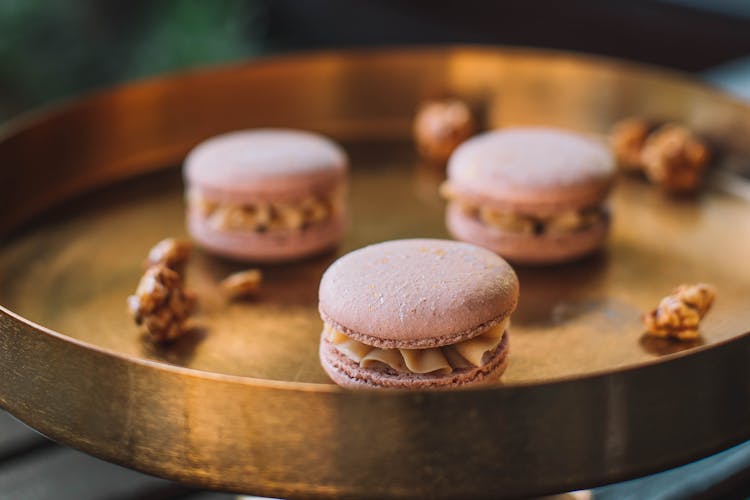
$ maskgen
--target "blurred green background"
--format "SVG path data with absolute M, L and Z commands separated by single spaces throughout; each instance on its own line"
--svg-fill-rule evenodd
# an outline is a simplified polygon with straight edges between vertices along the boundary
M 266 26 L 266 5 L 262 2 L 234 0 L 210 1 L 189 0 L 173 1 L 140 1 L 0 0 L 0 122 L 29 108 L 111 84 L 198 65 L 205 65 L 255 56 L 270 49 Z
M 512 1 L 466 0 L 459 2 L 429 0 L 0 0 L 0 123 L 23 111 L 94 89 L 156 74 L 292 50 L 360 46 L 457 43 L 520 45 L 596 53 L 672 67 L 688 71 L 700 71 L 750 54 L 750 0 L 646 0 L 612 1 L 590 0 L 519 0 Z

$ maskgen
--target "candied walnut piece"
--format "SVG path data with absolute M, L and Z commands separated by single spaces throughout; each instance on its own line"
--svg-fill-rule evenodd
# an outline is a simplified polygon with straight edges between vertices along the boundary
M 700 322 L 712 305 L 715 295 L 715 290 L 713 286 L 706 284 L 701 283 L 694 285 L 681 285 L 670 295 L 662 299 L 657 308 L 649 313 L 643 316 L 643 322 L 647 329 L 647 333 L 653 336 L 674 338 L 680 340 L 692 340 L 699 337 L 698 327 Z
M 334 194 L 328 199 L 321 199 L 313 197 L 306 197 L 300 204 L 300 208 L 305 225 L 321 222 L 329 217 L 333 211 L 334 198 L 337 196 Z
M 650 135 L 644 145 L 641 155 L 647 177 L 654 183 L 671 192 L 688 193 L 697 190 L 700 186 L 710 158 L 710 153 L 708 147 L 703 141 L 687 128 L 672 124 L 668 124 L 663 126 Z
M 156 342 L 164 342 L 174 340 L 185 332 L 184 324 L 194 307 L 195 298 L 182 288 L 182 280 L 179 274 L 161 262 L 147 269 L 140 281 L 134 295 L 129 296 L 127 301 L 129 310 L 137 325 L 143 326 L 150 338 Z
M 563 234 L 573 232 L 592 225 L 597 220 L 590 215 L 590 211 L 574 210 L 567 210 L 545 220 L 545 232 L 556 234 Z
M 211 215 L 218 207 L 220 203 L 206 198 L 196 190 L 191 189 L 187 192 L 185 200 L 191 209 L 197 210 L 202 216 L 207 217 Z
M 231 274 L 221 282 L 220 286 L 229 299 L 251 296 L 256 294 L 262 282 L 262 272 L 258 269 L 251 269 Z
M 682 301 L 698 311 L 701 317 L 705 315 L 712 305 L 717 290 L 712 286 L 704 283 L 700 283 L 695 285 L 681 285 L 674 291 L 674 295 Z
M 190 256 L 192 246 L 189 241 L 172 238 L 167 238 L 157 243 L 149 252 L 146 263 L 146 267 L 150 267 L 159 264 L 163 264 L 169 268 L 181 274 Z
M 275 222 L 274 227 L 278 227 L 280 229 L 300 229 L 303 225 L 305 223 L 304 214 L 300 207 L 290 204 L 279 203 L 273 207 L 275 216 L 274 221 Z
M 446 162 L 457 146 L 474 134 L 476 130 L 476 125 L 470 109 L 466 103 L 457 99 L 426 101 L 418 110 L 413 127 L 414 138 L 419 152 L 423 157 L 436 162 Z
M 653 123 L 643 118 L 632 117 L 621 120 L 614 125 L 609 135 L 609 143 L 618 165 L 622 170 L 629 171 L 643 171 L 642 150 L 647 139 L 654 128 Z

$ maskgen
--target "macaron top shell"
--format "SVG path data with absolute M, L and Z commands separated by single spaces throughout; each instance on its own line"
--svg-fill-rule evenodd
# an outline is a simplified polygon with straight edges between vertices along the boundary
M 519 287 L 516 275 L 510 266 L 493 252 L 470 244 L 438 239 L 412 239 L 385 242 L 363 248 L 343 256 L 328 268 L 321 281 L 319 294 L 321 315 L 355 339 L 370 338 L 370 344 L 387 347 L 423 347 L 444 345 L 479 334 L 482 330 L 476 329 L 503 319 L 515 309 Z
M 486 204 L 513 209 L 546 205 L 550 208 L 579 208 L 599 204 L 607 196 L 615 171 L 614 160 L 608 148 L 597 141 L 580 134 L 551 128 L 535 127 L 521 127 L 487 132 L 470 139 L 461 145 L 450 158 L 447 177 L 454 192 Z
M 246 196 L 262 198 L 266 195 L 279 196 L 293 196 L 323 189 L 329 189 L 345 178 L 348 164 L 347 156 L 341 148 L 329 139 L 315 133 L 288 129 L 258 129 L 233 132 L 217 136 L 205 141 L 192 150 L 185 161 L 184 174 L 189 185 L 205 196 L 241 201 Z

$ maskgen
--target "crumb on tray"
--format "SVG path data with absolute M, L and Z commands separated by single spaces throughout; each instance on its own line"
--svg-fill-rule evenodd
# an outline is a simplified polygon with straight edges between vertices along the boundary
M 234 273 L 225 278 L 221 283 L 221 288 L 228 298 L 232 299 L 237 298 L 251 296 L 256 294 L 262 282 L 262 272 L 258 269 L 252 269 Z

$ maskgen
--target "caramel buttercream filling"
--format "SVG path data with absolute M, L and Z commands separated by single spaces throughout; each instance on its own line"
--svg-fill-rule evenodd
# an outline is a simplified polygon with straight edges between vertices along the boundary
M 416 349 L 389 349 L 375 347 L 356 341 L 327 323 L 324 326 L 324 336 L 338 351 L 364 368 L 388 367 L 399 372 L 422 374 L 430 373 L 439 374 L 446 374 L 459 370 L 483 366 L 485 362 L 485 356 L 495 350 L 501 342 L 510 322 L 509 317 L 501 322 L 489 328 L 478 336 L 453 344 L 436 348 Z
M 453 203 L 457 203 L 464 214 L 477 220 L 482 224 L 508 232 L 523 234 L 559 234 L 570 233 L 591 228 L 606 219 L 606 212 L 603 207 L 591 207 L 575 210 L 567 210 L 554 214 L 543 216 L 505 211 L 486 206 L 482 206 L 471 203 L 455 193 L 446 182 L 441 188 L 441 193 L 444 198 Z
M 285 203 L 256 202 L 250 203 L 230 203 L 213 201 L 196 192 L 190 191 L 187 198 L 189 206 L 205 217 L 210 226 L 218 230 L 249 230 L 259 232 L 263 232 L 267 230 L 300 230 L 315 224 L 322 223 L 341 211 L 343 200 L 343 193 L 339 191 L 320 196 L 311 196 Z

